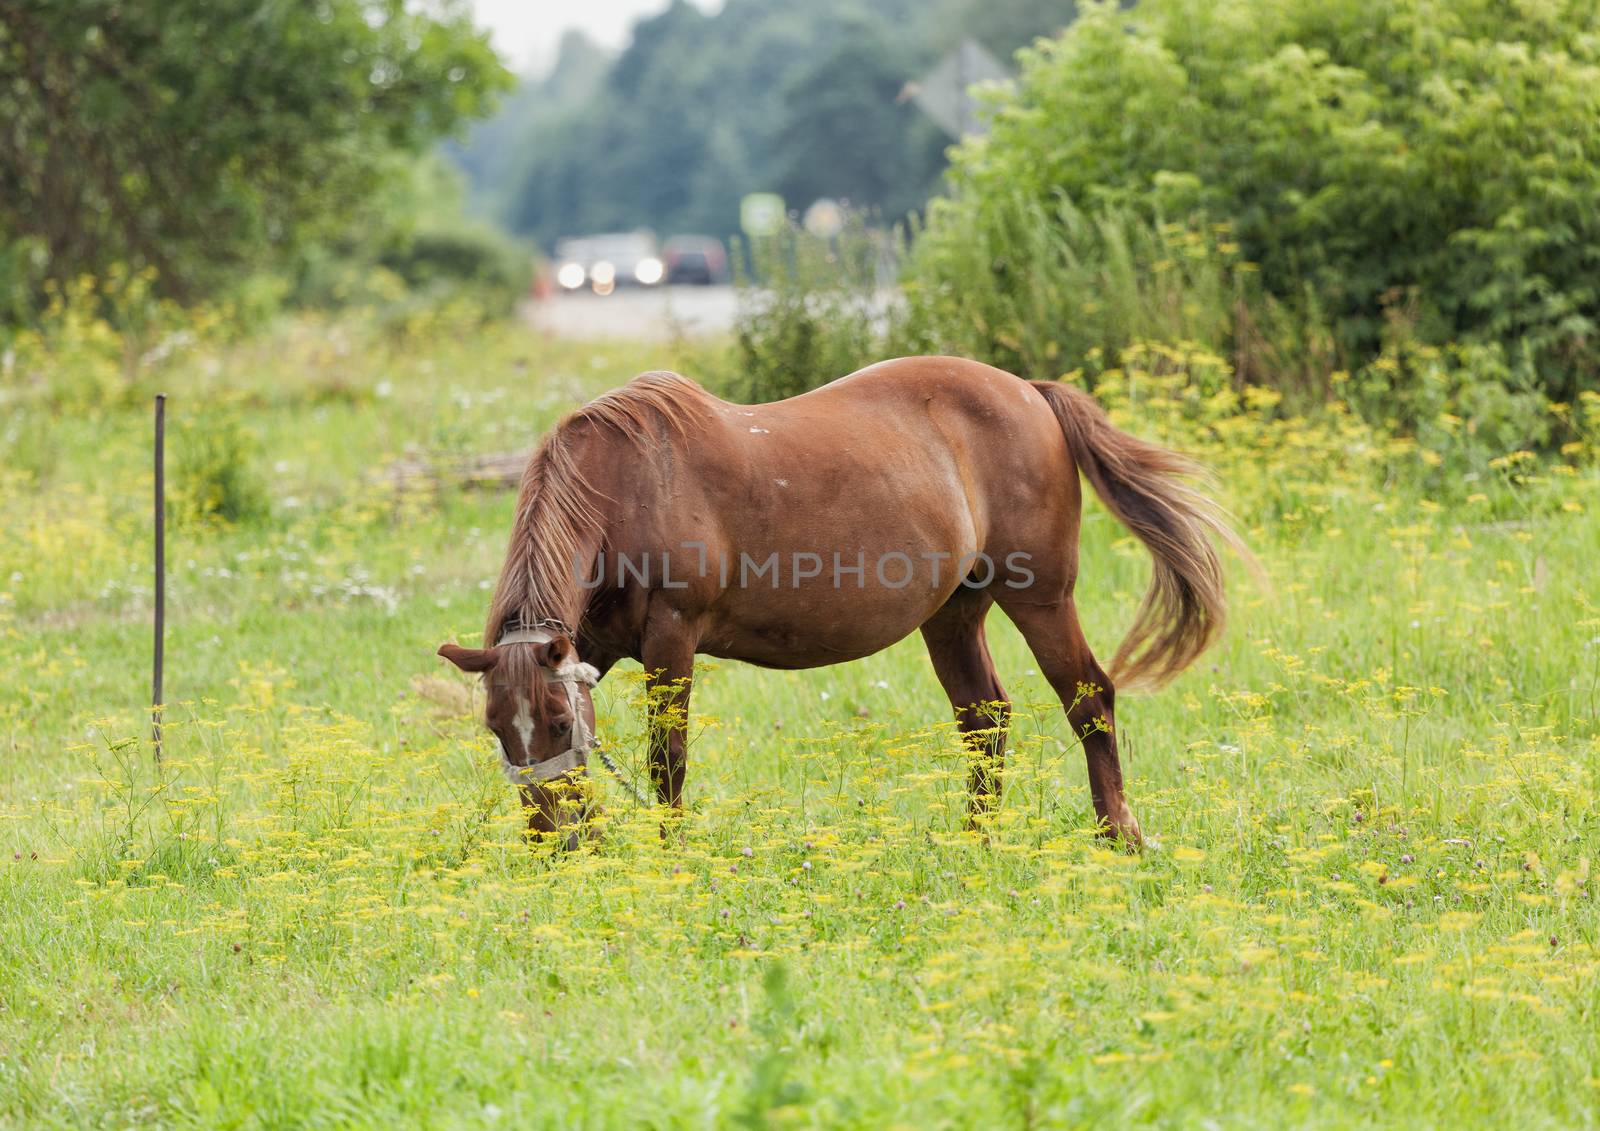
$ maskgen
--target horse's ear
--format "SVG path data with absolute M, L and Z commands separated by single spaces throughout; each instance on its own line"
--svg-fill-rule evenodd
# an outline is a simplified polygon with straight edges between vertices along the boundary
M 563 634 L 557 634 L 549 641 L 537 646 L 536 656 L 540 665 L 556 672 L 576 659 L 575 648 L 570 638 Z
M 465 648 L 452 643 L 445 643 L 438 650 L 438 654 L 451 662 L 462 671 L 472 673 L 481 673 L 492 669 L 498 661 L 498 653 L 493 649 L 479 649 Z

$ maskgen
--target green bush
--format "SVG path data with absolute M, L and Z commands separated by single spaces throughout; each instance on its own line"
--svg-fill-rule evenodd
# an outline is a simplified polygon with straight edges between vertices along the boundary
M 455 226 L 424 229 L 382 251 L 377 262 L 403 280 L 413 291 L 434 292 L 462 289 L 478 294 L 486 304 L 508 312 L 516 301 L 527 294 L 532 276 L 532 255 L 517 242 L 495 231 L 462 223 Z
M 9 326 L 0 321 L 0 405 L 42 403 L 61 411 L 84 413 L 119 406 L 143 397 L 140 380 L 180 360 L 200 337 L 215 330 L 221 311 L 196 308 L 187 312 L 153 293 L 154 271 L 132 272 L 116 266 L 101 278 L 82 276 L 62 286 L 49 279 L 42 286 L 43 305 L 30 314 L 28 325 Z
M 1441 348 L 1406 341 L 1387 350 L 1351 377 L 1347 400 L 1357 411 L 1389 433 L 1414 437 L 1438 477 L 1487 467 L 1490 461 L 1514 452 L 1546 445 L 1555 422 L 1547 399 L 1537 390 L 1526 386 L 1495 345 L 1450 346 Z
M 1080 246 L 1076 217 L 1186 221 L 1192 230 L 1225 221 L 1242 261 L 1257 264 L 1264 306 L 1238 308 L 1218 346 L 1234 349 L 1272 309 L 1292 311 L 1296 325 L 1272 327 L 1278 343 L 1318 351 L 1331 344 L 1344 364 L 1355 368 L 1381 352 L 1388 308 L 1399 294 L 1413 305 L 1418 340 L 1497 345 L 1523 381 L 1565 399 L 1600 376 L 1600 162 L 1600 7 L 1575 0 L 1509 5 L 1496 0 L 1401 0 L 1379 5 L 1350 0 L 1145 0 L 1130 12 L 1090 2 L 1063 37 L 1021 53 L 1023 72 L 1014 92 L 997 98 L 991 135 L 960 146 L 952 170 L 953 198 L 933 208 L 911 272 L 917 287 L 947 295 L 963 288 L 978 293 L 968 304 L 1003 309 L 1019 295 L 1015 278 L 1049 273 L 1039 262 Z M 1049 223 L 1048 236 L 1016 221 L 1030 209 Z M 1032 346 L 1016 354 L 1037 365 Z
M 242 523 L 264 518 L 269 512 L 267 494 L 252 463 L 257 453 L 257 441 L 230 415 L 212 415 L 181 425 L 176 431 L 174 478 L 169 496 L 169 512 L 176 524 L 189 527 Z
M 735 318 L 732 372 L 713 379 L 722 391 L 752 404 L 793 396 L 882 358 L 882 331 L 891 314 L 884 289 L 892 243 L 883 233 L 870 229 L 859 214 L 850 213 L 839 235 L 825 240 L 790 224 L 771 236 L 755 238 L 749 246 L 750 264 L 746 270 L 736 252 L 740 304 Z
M 1067 368 L 1093 368 L 1136 341 L 1224 343 L 1232 337 L 1237 311 L 1259 292 L 1254 265 L 1243 262 L 1228 225 L 1177 225 L 1144 219 L 1131 210 L 1109 208 L 1090 214 L 1064 196 L 1045 202 L 1011 190 L 997 194 L 988 207 L 961 218 L 961 238 L 951 238 L 950 221 L 936 215 L 932 232 L 916 245 L 915 269 L 905 283 L 906 311 L 902 330 L 906 351 L 951 353 L 975 357 L 1018 373 L 1051 378 Z M 1256 378 L 1255 336 L 1238 335 L 1238 367 L 1243 377 Z
M 464 226 L 397 234 L 380 250 L 329 248 L 302 256 L 291 297 L 294 304 L 306 308 L 339 309 L 362 306 L 389 317 L 410 318 L 418 309 L 469 302 L 486 317 L 507 315 L 530 288 L 533 256 L 525 254 L 520 244 L 490 231 Z

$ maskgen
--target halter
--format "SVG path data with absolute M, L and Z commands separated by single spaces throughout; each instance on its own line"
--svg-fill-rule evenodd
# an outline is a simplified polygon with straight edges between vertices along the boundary
M 651 801 L 625 774 L 604 748 L 595 746 L 595 736 L 584 722 L 577 685 L 593 688 L 599 681 L 599 673 L 593 666 L 575 661 L 546 676 L 550 680 L 564 684 L 574 723 L 572 742 L 566 752 L 531 766 L 516 766 L 508 760 L 502 743 L 501 756 L 503 773 L 512 784 L 520 786 L 553 780 L 580 768 L 586 768 L 588 754 L 592 749 L 601 762 L 638 804 L 648 807 Z M 519 615 L 506 622 L 495 646 L 517 643 L 547 643 L 558 634 L 574 640 L 574 634 L 562 621 L 551 618 L 538 618 L 529 626 L 524 626 Z
M 518 766 L 510 762 L 502 745 L 501 755 L 503 772 L 509 781 L 518 786 L 550 781 L 586 766 L 588 753 L 594 746 L 594 735 L 586 723 L 581 708 L 579 685 L 592 688 L 598 681 L 598 672 L 591 665 L 573 661 L 546 676 L 548 680 L 563 684 L 573 719 L 572 741 L 566 752 L 530 766 Z M 532 628 L 521 627 L 520 621 L 509 625 L 496 642 L 497 647 L 512 644 L 541 644 L 550 642 L 559 634 L 572 636 L 560 621 L 540 619 Z

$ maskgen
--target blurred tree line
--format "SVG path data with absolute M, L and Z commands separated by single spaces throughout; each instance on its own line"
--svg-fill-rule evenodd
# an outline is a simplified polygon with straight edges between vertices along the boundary
M 470 177 L 476 205 L 511 228 L 547 244 L 559 236 L 648 227 L 660 233 L 693 232 L 728 235 L 737 229 L 739 198 L 752 191 L 777 191 L 795 208 L 827 195 L 893 220 L 919 207 L 938 189 L 949 141 L 906 96 L 906 86 L 969 35 L 1004 60 L 1037 37 L 1055 33 L 1075 19 L 1076 4 L 1061 0 L 730 0 L 712 15 L 683 0 L 675 0 L 663 13 L 637 24 L 631 44 L 614 60 L 576 33 L 567 37 L 549 76 L 523 83 L 496 118 L 475 128 L 455 155 Z
M 84 279 L 138 281 L 140 289 L 184 302 L 213 299 L 256 273 L 271 272 L 289 288 L 316 289 L 334 260 L 383 261 L 407 280 L 426 277 L 434 259 L 488 254 L 467 235 L 441 230 L 438 201 L 459 190 L 448 167 L 426 159 L 440 137 L 491 108 L 493 96 L 511 82 L 462 0 L 306 0 L 0 0 L 0 324 L 24 322 L 48 297 Z

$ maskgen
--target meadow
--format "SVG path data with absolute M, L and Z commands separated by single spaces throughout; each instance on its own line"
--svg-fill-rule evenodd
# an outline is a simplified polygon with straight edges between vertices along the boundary
M 543 340 L 520 326 L 441 323 L 387 336 L 361 321 L 302 319 L 239 343 L 192 346 L 162 368 L 176 466 L 218 457 L 205 437 L 227 436 L 259 507 L 232 522 L 175 519 L 171 536 L 165 761 L 153 762 L 146 711 L 151 609 L 147 392 L 103 400 L 12 399 L 0 428 L 0 1126 L 602 1127 L 1593 1126 L 1600 1122 L 1600 803 L 1600 396 L 1560 408 L 1561 448 L 1466 468 L 1335 408 L 1296 416 L 1268 392 L 1235 389 L 1222 361 L 1180 348 L 1139 350 L 1100 387 L 1123 427 L 1195 451 L 1210 464 L 1270 583 L 1232 569 L 1233 621 L 1222 644 L 1167 690 L 1117 702 L 1129 799 L 1154 845 L 1134 855 L 1096 838 L 1081 751 L 1025 648 L 997 613 L 989 632 L 1016 709 L 1004 804 L 984 838 L 963 831 L 965 758 L 918 639 L 846 667 L 787 674 L 703 661 L 695 691 L 686 816 L 670 836 L 606 777 L 604 839 L 578 854 L 528 845 L 470 682 L 433 655 L 441 641 L 476 642 L 511 520 L 510 493 L 396 483 L 384 470 L 411 451 L 435 457 L 525 449 L 569 406 L 672 358 L 659 346 Z M 1079 604 L 1090 641 L 1109 656 L 1149 576 L 1145 552 L 1096 505 L 1086 514 Z M 631 774 L 643 762 L 640 676 L 625 664 L 597 692 L 600 736 Z

